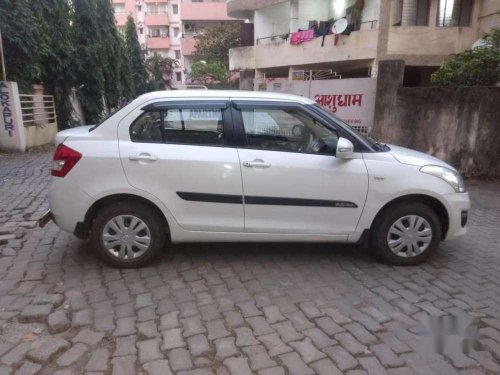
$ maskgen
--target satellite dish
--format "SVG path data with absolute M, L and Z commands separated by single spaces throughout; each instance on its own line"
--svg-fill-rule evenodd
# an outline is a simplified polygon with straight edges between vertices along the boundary
M 348 23 L 346 19 L 347 18 L 341 18 L 334 22 L 334 23 L 332 26 L 332 32 L 335 34 L 341 34 L 347 29 Z

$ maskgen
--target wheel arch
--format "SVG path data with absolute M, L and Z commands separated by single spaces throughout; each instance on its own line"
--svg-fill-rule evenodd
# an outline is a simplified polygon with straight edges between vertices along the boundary
M 416 203 L 414 202 L 422 203 L 426 205 L 432 209 L 437 215 L 441 223 L 442 228 L 441 239 L 442 241 L 446 237 L 449 227 L 450 220 L 447 209 L 443 203 L 436 198 L 429 195 L 421 194 L 408 194 L 395 198 L 384 205 L 378 212 L 372 222 L 370 229 L 370 233 L 372 230 L 374 223 L 376 223 L 378 218 L 389 208 L 402 203 Z
M 162 219 L 167 230 L 167 234 L 170 238 L 170 228 L 169 223 L 163 211 L 154 203 L 146 198 L 136 195 L 128 193 L 115 193 L 117 194 L 108 195 L 97 200 L 90 206 L 85 215 L 84 221 L 77 223 L 74 233 L 77 237 L 83 239 L 88 238 L 93 221 L 99 210 L 108 205 L 120 202 L 125 202 L 127 201 L 140 203 L 150 208 L 157 213 L 160 218 Z

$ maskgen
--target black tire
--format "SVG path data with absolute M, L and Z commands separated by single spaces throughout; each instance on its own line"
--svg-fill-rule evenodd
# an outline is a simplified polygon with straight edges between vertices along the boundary
M 422 203 L 412 203 L 408 202 L 388 207 L 377 217 L 371 228 L 371 244 L 378 258 L 387 263 L 394 265 L 410 266 L 420 264 L 429 258 L 437 249 L 441 240 L 442 228 L 441 222 L 433 209 Z M 405 257 L 398 255 L 391 250 L 388 243 L 388 236 L 391 226 L 399 219 L 409 215 L 416 215 L 425 219 L 430 225 L 432 232 L 431 240 L 427 248 L 419 254 L 411 257 Z
M 152 263 L 162 252 L 166 244 L 167 238 L 167 229 L 166 224 L 162 218 L 151 208 L 138 202 L 130 202 L 124 201 L 109 205 L 99 210 L 92 223 L 91 230 L 91 240 L 99 257 L 110 266 L 120 268 L 138 268 Z M 122 259 L 111 254 L 105 246 L 102 235 L 106 225 L 111 219 L 120 215 L 132 215 L 143 221 L 147 226 L 149 230 L 150 238 L 149 246 L 143 254 L 135 258 L 129 259 Z

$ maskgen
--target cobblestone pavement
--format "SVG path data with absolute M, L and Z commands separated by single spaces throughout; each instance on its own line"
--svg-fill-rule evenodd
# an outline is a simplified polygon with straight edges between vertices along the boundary
M 172 247 L 155 266 L 136 270 L 117 270 L 104 266 L 95 257 L 89 244 L 61 231 L 52 223 L 43 230 L 35 227 L 35 220 L 47 207 L 46 196 L 50 158 L 48 153 L 0 156 L 0 374 L 194 374 L 341 374 L 460 374 L 467 375 L 500 373 L 500 186 L 492 183 L 469 183 L 474 208 L 470 217 L 469 234 L 461 239 L 442 244 L 438 254 L 423 266 L 402 268 L 383 265 L 374 261 L 366 251 L 354 247 L 311 244 L 195 244 Z M 449 331 L 440 354 L 432 353 L 433 342 L 419 323 L 428 317 L 467 314 L 478 329 L 476 344 L 467 355 L 447 344 L 458 338 Z

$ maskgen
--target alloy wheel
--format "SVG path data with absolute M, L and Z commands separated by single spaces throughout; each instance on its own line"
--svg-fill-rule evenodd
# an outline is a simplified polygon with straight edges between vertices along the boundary
M 151 233 L 149 228 L 145 222 L 136 216 L 130 215 L 119 215 L 109 220 L 104 227 L 102 237 L 104 245 L 110 254 L 117 258 L 126 260 L 136 258 L 141 256 L 148 251 L 151 243 Z
M 390 228 L 387 237 L 387 243 L 391 251 L 398 256 L 407 258 L 417 256 L 423 253 L 429 246 L 432 240 L 432 235 L 433 235 L 431 226 L 425 218 L 417 215 L 409 215 L 400 218 L 393 223 Z

